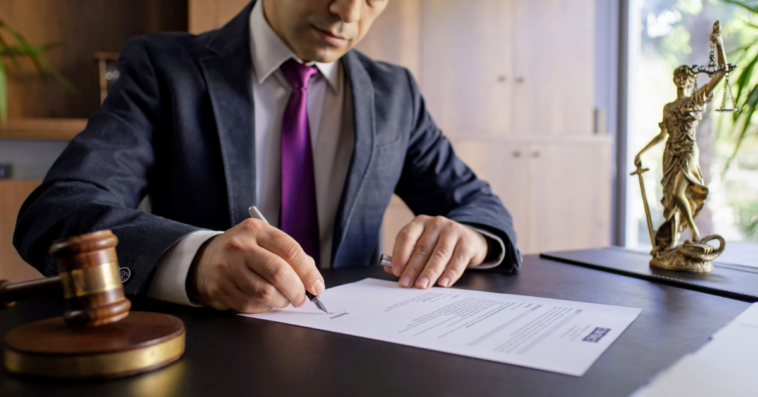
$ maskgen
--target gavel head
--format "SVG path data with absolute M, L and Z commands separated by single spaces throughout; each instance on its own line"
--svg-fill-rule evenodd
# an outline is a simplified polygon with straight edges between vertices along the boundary
M 109 230 L 105 230 L 60 240 L 54 242 L 49 251 L 50 255 L 55 259 L 63 290 L 66 308 L 64 319 L 67 324 L 75 327 L 98 326 L 118 321 L 128 316 L 131 303 L 124 295 L 115 248 L 119 239 Z

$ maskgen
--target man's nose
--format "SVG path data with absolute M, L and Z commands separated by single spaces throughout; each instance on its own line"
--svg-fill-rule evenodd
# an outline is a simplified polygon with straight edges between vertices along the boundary
M 339 17 L 342 22 L 349 23 L 358 22 L 360 18 L 360 10 L 363 0 L 336 0 L 331 3 L 329 11 Z

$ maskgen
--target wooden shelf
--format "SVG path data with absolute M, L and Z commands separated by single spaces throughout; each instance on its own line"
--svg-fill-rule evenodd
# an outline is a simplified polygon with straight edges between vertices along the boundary
M 7 127 L 0 127 L 0 139 L 39 140 L 61 140 L 66 141 L 70 140 L 85 128 L 88 119 L 41 118 L 31 118 L 29 119 L 17 119 L 8 121 Z

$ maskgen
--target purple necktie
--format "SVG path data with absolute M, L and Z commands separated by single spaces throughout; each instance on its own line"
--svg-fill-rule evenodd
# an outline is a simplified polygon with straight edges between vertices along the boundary
M 313 258 L 318 266 L 320 256 L 319 241 L 319 233 L 313 160 L 307 111 L 307 89 L 310 78 L 318 73 L 316 68 L 299 63 L 292 58 L 279 67 L 292 85 L 292 91 L 283 116 L 281 140 L 281 199 L 280 228 L 298 242 L 307 254 Z

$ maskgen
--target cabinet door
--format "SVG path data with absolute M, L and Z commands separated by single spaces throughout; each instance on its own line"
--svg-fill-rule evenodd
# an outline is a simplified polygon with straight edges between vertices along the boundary
M 531 243 L 528 237 L 528 231 L 530 224 L 528 217 L 529 211 L 529 163 L 526 157 L 526 145 L 519 142 L 512 142 L 490 139 L 478 139 L 452 138 L 454 148 L 457 155 L 474 171 L 478 178 L 485 180 L 489 183 L 494 193 L 501 199 L 513 218 L 517 236 L 517 246 L 523 250 L 527 250 Z
M 560 250 L 594 248 L 610 245 L 611 187 L 611 175 L 610 142 L 606 138 L 600 142 L 554 142 L 531 145 L 528 155 L 530 160 L 531 180 L 531 209 L 529 239 L 533 244 L 529 249 L 531 253 Z
M 514 107 L 514 129 L 521 136 L 561 135 L 566 136 L 590 136 L 592 132 L 594 82 L 593 78 L 594 62 L 594 0 L 514 0 L 514 49 L 512 57 L 515 64 Z
M 188 29 L 190 33 L 197 34 L 222 27 L 242 10 L 251 0 L 188 0 L 189 25 Z
M 512 112 L 511 94 L 512 66 L 512 0 L 423 0 L 422 23 L 421 91 L 425 98 L 427 107 L 435 121 L 449 136 L 468 131 L 484 134 L 504 136 L 510 132 Z
M 420 17 L 421 0 L 395 0 L 389 2 L 383 13 L 376 19 L 368 33 L 355 48 L 373 59 L 387 62 L 408 68 L 417 80 L 419 77 L 420 33 L 421 22 Z
M 19 210 L 26 199 L 33 190 L 38 187 L 41 181 L 0 180 L 0 280 L 8 280 L 12 282 L 25 281 L 44 277 L 37 270 L 24 262 L 12 244 L 12 239 Z

